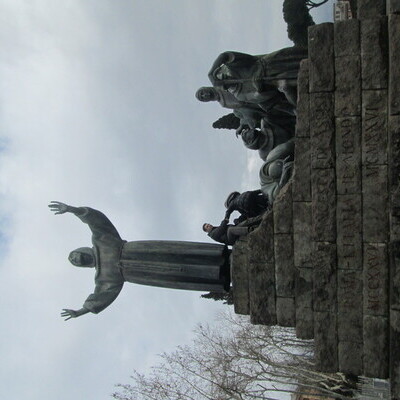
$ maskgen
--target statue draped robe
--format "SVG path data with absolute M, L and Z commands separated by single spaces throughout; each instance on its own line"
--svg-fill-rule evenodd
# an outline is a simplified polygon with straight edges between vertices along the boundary
M 139 284 L 178 289 L 208 291 L 223 291 L 229 287 L 229 251 L 225 245 L 179 241 L 137 241 L 129 242 L 122 240 L 117 230 L 105 215 L 99 211 L 86 207 L 81 207 L 76 216 L 89 226 L 92 232 L 92 241 L 96 262 L 95 289 L 82 306 L 93 313 L 98 313 L 103 310 L 115 300 L 122 288 L 125 281 Z

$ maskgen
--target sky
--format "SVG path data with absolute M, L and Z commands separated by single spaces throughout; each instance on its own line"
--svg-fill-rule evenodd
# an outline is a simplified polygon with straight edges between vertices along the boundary
M 224 216 L 224 199 L 232 190 L 258 189 L 258 171 L 262 164 L 256 153 L 246 149 L 233 132 L 212 129 L 211 122 L 230 112 L 213 103 L 202 104 L 193 95 L 199 87 L 209 85 L 207 73 L 214 60 L 222 51 L 233 50 L 254 54 L 268 53 L 290 45 L 278 0 L 0 0 L 0 282 L 2 294 L 0 298 L 0 398 L 11 400 L 28 399 L 32 400 L 109 399 L 116 383 L 127 383 L 134 368 L 143 372 L 158 361 L 157 354 L 189 342 L 196 323 L 214 320 L 224 306 L 199 297 L 201 293 L 148 287 L 126 283 L 117 300 L 103 312 L 65 321 L 59 316 L 62 308 L 78 309 L 93 289 L 93 271 L 74 268 L 66 258 L 71 249 L 91 245 L 89 228 L 72 214 L 53 216 L 46 205 L 56 199 L 74 206 L 89 206 L 103 211 L 116 226 L 122 238 L 128 240 L 170 240 L 211 241 L 201 230 L 203 222 L 219 223 Z M 331 7 L 329 3 L 315 16 L 316 22 L 331 19 Z

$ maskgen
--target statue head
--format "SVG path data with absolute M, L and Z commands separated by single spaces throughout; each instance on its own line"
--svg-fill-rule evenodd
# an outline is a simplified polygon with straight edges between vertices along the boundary
M 208 233 L 212 231 L 211 230 L 215 227 L 214 226 L 208 223 L 204 223 L 202 227 L 203 231 Z
M 231 193 L 230 193 L 227 198 L 224 204 L 226 208 L 228 208 L 233 200 L 238 196 L 240 195 L 240 192 L 235 191 Z
M 200 101 L 205 102 L 214 101 L 218 101 L 219 99 L 219 95 L 216 89 L 212 87 L 200 87 L 195 94 L 195 97 Z
M 74 250 L 70 253 L 68 258 L 71 263 L 75 266 L 80 267 L 94 267 L 95 265 L 95 257 L 93 249 L 88 247 L 83 247 Z

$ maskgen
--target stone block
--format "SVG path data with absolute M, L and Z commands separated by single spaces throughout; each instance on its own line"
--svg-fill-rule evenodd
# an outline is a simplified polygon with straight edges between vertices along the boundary
M 319 241 L 336 242 L 336 191 L 335 172 L 333 168 L 328 169 L 312 169 L 312 230 L 313 240 Z
M 379 165 L 386 164 L 388 160 L 387 154 L 388 152 L 387 114 L 387 90 L 372 90 L 370 91 L 363 91 L 362 118 L 362 131 L 361 135 L 362 151 L 362 161 L 363 165 Z
M 275 325 L 276 323 L 276 313 L 275 290 L 275 273 L 273 264 L 259 263 L 252 263 L 249 267 L 249 283 L 250 305 L 250 319 L 252 324 Z
M 236 242 L 232 249 L 231 258 L 231 274 L 233 293 L 234 311 L 238 314 L 248 315 L 250 311 L 249 304 L 249 277 L 247 252 L 248 254 L 247 245 L 247 240 L 243 238 Z
M 395 241 L 390 243 L 390 305 L 391 309 L 395 310 L 400 311 L 400 240 Z
M 362 343 L 363 331 L 363 315 L 362 311 L 363 303 L 363 287 L 362 272 L 360 271 L 346 270 L 338 270 L 338 289 L 337 293 L 338 311 L 338 337 L 340 341 Z
M 296 132 L 295 134 L 296 138 L 305 137 L 309 137 L 309 112 L 310 108 L 309 101 L 309 73 L 308 60 L 301 60 L 300 67 L 298 77 L 298 94 L 297 105 Z
M 343 269 L 362 270 L 362 221 L 361 198 L 361 194 L 351 194 L 347 195 L 337 195 L 337 237 L 338 259 L 338 268 Z
M 293 229 L 293 224 L 292 201 L 292 181 L 291 181 L 281 189 L 279 193 L 275 199 L 273 207 L 274 229 L 274 233 L 292 233 Z
M 381 15 L 385 15 L 386 11 L 386 0 L 357 0 L 357 19 L 365 19 L 374 18 Z
M 363 331 L 363 338 L 364 342 L 363 351 L 364 375 L 368 377 L 380 378 L 384 379 L 388 378 L 389 372 L 389 325 L 388 318 L 379 316 L 374 316 L 366 315 L 364 316 Z
M 276 307 L 277 321 L 278 325 L 288 327 L 296 327 L 295 310 L 295 302 L 293 297 L 277 297 L 276 302 Z
M 310 93 L 320 92 L 333 91 L 335 86 L 334 73 L 334 55 L 333 32 L 333 23 L 324 23 L 322 24 L 314 25 L 309 27 L 308 36 L 309 60 L 309 69 L 310 71 L 309 80 Z
M 311 202 L 293 202 L 293 228 L 294 264 L 297 267 L 306 267 L 310 268 L 312 265 L 312 249 L 311 245 L 312 241 L 311 235 L 312 225 Z
M 343 21 L 336 21 L 334 25 L 334 47 L 335 57 L 352 56 L 360 53 L 360 24 L 359 20 L 355 19 Z
M 336 118 L 336 167 L 337 193 L 340 194 L 361 193 L 361 119 L 358 117 L 346 117 L 342 118 Z
M 273 222 L 273 212 L 269 212 L 264 215 L 260 224 L 258 228 L 257 228 L 248 235 L 248 245 L 249 251 L 248 256 L 250 264 L 255 263 L 274 263 L 274 244 L 273 237 L 274 233 Z
M 361 116 L 361 78 L 360 72 L 361 70 L 359 53 L 354 53 L 357 55 L 352 55 L 335 58 L 335 79 L 336 83 L 335 100 L 335 114 L 337 117 L 352 116 Z
M 390 15 L 389 20 L 389 55 L 390 53 L 389 62 L 389 111 L 391 115 L 397 114 L 396 115 L 400 114 L 400 67 L 399 69 L 400 61 L 400 52 L 399 48 L 400 38 L 400 15 Z M 399 2 L 399 7 L 396 12 L 400 12 L 400 0 Z
M 325 311 L 336 312 L 337 308 L 337 266 L 336 245 L 331 243 L 323 242 L 314 242 L 313 255 L 314 266 L 313 267 L 313 307 L 314 311 Z
M 399 14 L 400 12 L 400 0 L 387 0 L 387 4 L 388 8 L 387 13 L 390 14 Z
M 311 162 L 312 168 L 329 168 L 334 167 L 335 161 L 335 131 L 334 108 L 334 98 L 333 93 L 327 92 L 329 93 L 312 93 L 310 96 L 310 125 L 311 151 Z
M 311 153 L 310 138 L 296 138 L 295 148 L 294 171 L 293 177 L 292 179 L 293 183 L 292 194 L 293 201 L 311 201 Z
M 338 369 L 338 342 L 336 326 L 337 323 L 336 318 L 336 313 L 326 312 L 314 312 L 314 329 L 315 351 L 315 359 L 317 370 L 324 372 L 336 372 Z
M 388 316 L 388 305 L 389 287 L 388 276 L 389 272 L 387 248 L 387 244 L 377 243 L 364 243 L 363 261 L 364 265 L 363 272 L 363 315 Z
M 400 312 L 397 310 L 392 310 L 390 317 L 390 375 L 391 389 L 392 399 L 400 399 Z
M 388 128 L 389 150 L 388 158 L 389 168 L 389 187 L 391 192 L 395 191 L 399 187 L 400 181 L 400 116 L 389 116 L 388 121 Z
M 312 280 L 313 276 L 313 272 L 311 268 L 295 268 L 295 296 L 296 318 L 296 336 L 303 339 L 310 339 L 314 337 L 314 328 L 313 305 L 312 291 L 313 285 Z
M 388 82 L 388 36 L 387 17 L 380 17 L 382 18 L 370 19 L 361 21 L 361 64 L 362 86 L 363 89 L 378 89 L 387 88 Z
M 363 351 L 363 347 L 362 343 L 358 342 L 343 341 L 339 341 L 338 348 L 339 367 L 339 371 L 344 373 L 351 374 L 357 376 L 362 375 L 363 371 L 363 364 L 362 359 Z
M 293 246 L 293 238 L 292 234 L 276 234 L 274 238 L 275 248 L 275 270 L 276 288 L 277 296 L 288 297 L 294 297 L 294 289 L 295 273 L 294 269 Z
M 388 176 L 387 166 L 383 165 L 384 166 L 367 166 L 362 168 L 363 196 L 362 204 L 363 208 L 363 242 L 386 242 L 388 239 L 388 233 L 389 229 L 388 222 L 388 193 L 387 189 L 388 183 Z

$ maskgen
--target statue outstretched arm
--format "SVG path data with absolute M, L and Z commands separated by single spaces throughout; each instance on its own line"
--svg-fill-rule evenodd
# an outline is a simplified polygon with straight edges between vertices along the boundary
M 66 317 L 65 320 L 66 321 L 72 318 L 76 318 L 89 312 L 90 311 L 84 308 L 82 308 L 78 310 L 67 309 L 63 309 L 61 313 L 61 317 Z
M 83 214 L 85 212 L 85 208 L 81 207 L 74 207 L 61 202 L 55 201 L 51 201 L 49 205 L 47 206 L 51 209 L 49 210 L 55 213 L 55 215 L 63 214 L 69 212 L 74 214 L 77 215 Z
M 49 205 L 50 210 L 56 214 L 54 215 L 63 214 L 69 212 L 75 214 L 83 222 L 87 224 L 91 230 L 94 236 L 99 236 L 104 234 L 108 234 L 113 236 L 118 239 L 121 239 L 119 233 L 111 222 L 104 214 L 97 210 L 93 209 L 89 207 L 76 207 L 70 206 L 64 203 L 56 201 L 52 201 Z

